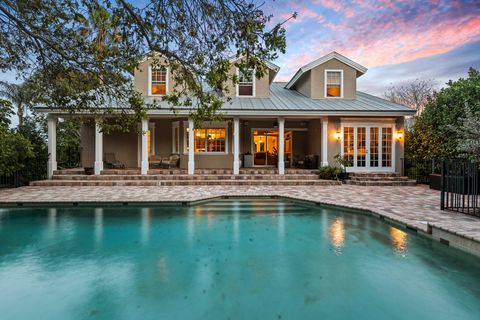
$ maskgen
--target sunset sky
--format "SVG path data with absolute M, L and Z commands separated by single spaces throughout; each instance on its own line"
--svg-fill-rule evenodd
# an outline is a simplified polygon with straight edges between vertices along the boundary
M 359 79 L 359 90 L 381 95 L 387 86 L 419 78 L 435 79 L 440 86 L 448 80 L 465 76 L 470 66 L 480 69 L 480 1 L 455 1 L 439 0 L 419 1 L 409 0 L 405 1 L 323 0 L 304 1 L 300 0 L 265 1 L 264 11 L 273 13 L 275 23 L 287 18 L 294 12 L 298 13 L 297 19 L 289 21 L 286 25 L 287 31 L 287 53 L 274 62 L 282 68 L 276 81 L 286 81 L 303 65 L 334 50 L 369 68 L 368 72 Z

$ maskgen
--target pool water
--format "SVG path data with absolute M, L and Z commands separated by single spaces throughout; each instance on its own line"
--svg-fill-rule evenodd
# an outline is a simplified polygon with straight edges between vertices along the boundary
M 0 209 L 0 319 L 449 319 L 480 319 L 480 259 L 414 233 L 396 228 L 366 214 L 278 200 L 252 200 L 216 201 L 193 206 L 121 207 L 87 208 L 81 207 Z

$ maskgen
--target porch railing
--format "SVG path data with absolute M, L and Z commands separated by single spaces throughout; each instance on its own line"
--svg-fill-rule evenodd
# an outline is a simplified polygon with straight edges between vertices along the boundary
M 454 211 L 476 216 L 480 216 L 480 174 L 479 163 L 473 162 L 466 160 L 444 160 L 442 163 L 441 177 L 442 181 L 441 202 L 441 209 Z

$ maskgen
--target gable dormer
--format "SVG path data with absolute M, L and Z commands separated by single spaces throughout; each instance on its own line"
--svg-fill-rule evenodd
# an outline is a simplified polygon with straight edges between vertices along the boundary
M 152 54 L 154 55 L 147 56 L 140 61 L 138 67 L 134 72 L 134 82 L 135 90 L 145 97 L 147 96 L 152 97 L 161 97 L 172 92 L 172 91 L 176 85 L 171 73 L 171 69 L 169 68 L 167 59 L 159 54 Z
M 234 58 L 230 60 L 231 66 L 229 74 L 231 78 L 234 74 L 239 78 L 239 83 L 235 84 L 230 80 L 226 85 L 227 90 L 223 93 L 227 97 L 250 98 L 268 98 L 270 94 L 270 84 L 272 83 L 280 68 L 271 62 L 265 61 L 266 69 L 265 74 L 260 78 L 255 77 L 255 73 L 254 70 L 250 70 L 244 74 L 235 66 L 235 62 L 241 59 L 241 58 Z
M 291 80 L 287 84 L 284 88 L 295 90 L 308 97 L 314 99 L 356 99 L 356 84 L 357 78 L 364 74 L 367 70 L 366 68 L 336 52 L 331 53 L 312 62 L 300 68 Z

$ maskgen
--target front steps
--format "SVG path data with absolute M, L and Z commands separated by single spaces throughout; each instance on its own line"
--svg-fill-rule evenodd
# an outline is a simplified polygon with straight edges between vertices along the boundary
M 338 181 L 322 180 L 318 178 L 317 170 L 291 169 L 285 169 L 285 175 L 278 175 L 276 169 L 272 168 L 261 169 L 253 168 L 241 169 L 239 175 L 233 175 L 232 169 L 197 169 L 194 175 L 188 175 L 186 170 L 182 169 L 150 169 L 147 175 L 141 175 L 139 169 L 125 169 L 121 170 L 107 169 L 102 171 L 101 175 L 85 175 L 84 171 L 80 169 L 74 170 L 63 170 L 54 172 L 52 180 L 35 181 L 30 184 L 33 186 L 176 186 L 199 185 L 212 185 L 229 186 L 244 185 L 248 186 L 265 185 L 287 186 L 304 185 L 338 185 L 342 183 Z
M 416 180 L 409 180 L 408 177 L 404 177 L 397 173 L 384 173 L 386 172 L 372 173 L 371 172 L 365 173 L 360 172 L 358 173 L 350 173 L 349 176 L 350 179 L 345 182 L 350 185 L 367 186 L 416 186 Z

